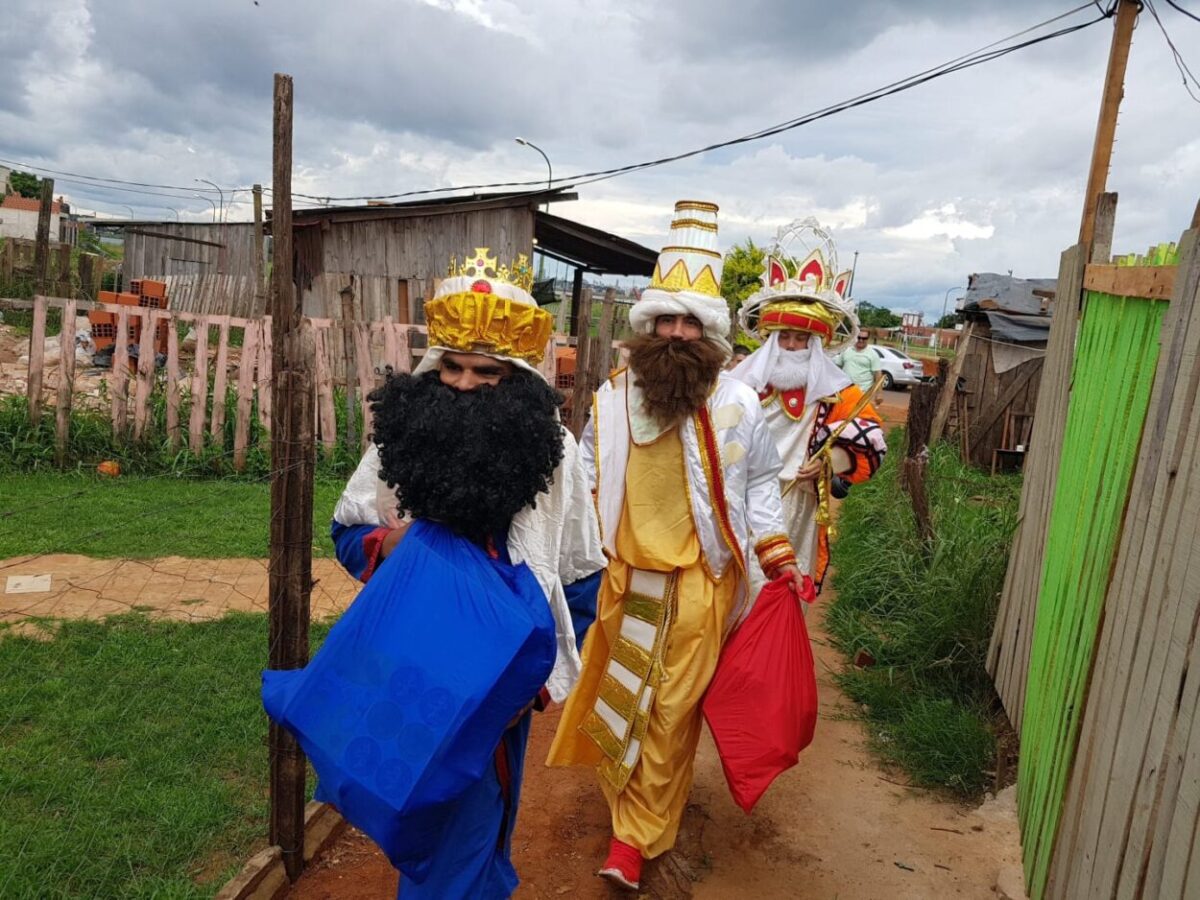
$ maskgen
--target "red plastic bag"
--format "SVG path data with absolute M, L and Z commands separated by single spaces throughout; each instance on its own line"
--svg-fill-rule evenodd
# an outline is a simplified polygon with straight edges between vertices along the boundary
M 777 579 L 763 588 L 750 615 L 727 642 L 701 707 L 717 746 L 729 787 L 736 803 L 749 813 L 775 778 L 798 761 L 799 752 L 811 742 L 814 733 L 818 704 L 813 656 L 802 610 L 786 579 Z M 811 600 L 814 595 L 811 580 L 805 576 L 802 599 Z

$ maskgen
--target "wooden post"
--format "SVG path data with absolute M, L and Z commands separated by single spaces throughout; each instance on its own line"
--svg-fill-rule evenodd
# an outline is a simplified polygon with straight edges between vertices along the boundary
M 904 488 L 909 493 L 919 533 L 927 544 L 933 540 L 933 531 L 925 483 L 925 471 L 928 460 L 928 449 L 934 410 L 938 397 L 938 388 L 931 384 L 913 385 L 906 426 L 907 446 L 901 474 L 901 481 Z
M 209 431 L 215 445 L 223 449 L 223 433 L 226 415 L 226 392 L 230 317 L 226 315 L 213 316 L 213 323 L 219 326 L 219 334 L 214 376 L 213 405 Z
M 80 299 L 91 301 L 96 301 L 96 275 L 97 271 L 96 262 L 98 258 L 95 254 L 81 253 L 79 257 L 79 287 L 74 295 Z
M 234 468 L 240 472 L 245 468 L 248 442 L 250 418 L 255 386 L 254 376 L 258 352 L 261 321 L 253 320 L 245 324 L 243 343 L 239 365 L 237 388 L 237 403 L 234 438 Z
M 354 309 L 354 278 L 352 274 L 350 284 L 340 290 L 342 320 L 341 321 L 345 359 L 345 383 L 346 387 L 345 406 L 347 425 L 347 448 L 353 452 L 357 450 L 358 438 L 355 383 L 357 370 L 355 347 L 354 324 L 356 320 Z
M 318 417 L 320 428 L 320 438 L 322 445 L 329 454 L 336 449 L 336 418 L 332 387 L 331 363 L 329 349 L 329 340 L 332 328 L 324 327 L 313 327 L 314 355 Z
M 179 424 L 180 394 L 181 387 L 180 380 L 178 334 L 176 322 L 172 321 L 168 323 L 167 342 L 166 413 L 166 425 L 171 451 L 177 451 L 181 442 L 181 434 Z
M 273 220 L 274 257 L 271 294 L 275 430 L 271 445 L 272 469 L 269 598 L 269 668 L 277 670 L 303 667 L 309 657 L 309 607 L 312 583 L 312 520 L 314 455 L 311 376 L 298 292 L 293 282 L 293 232 L 291 190 L 292 158 L 292 77 L 276 73 L 274 96 Z M 306 759 L 294 737 L 274 722 L 270 727 L 270 842 L 280 847 L 288 878 L 295 882 L 303 868 Z
M 589 390 L 594 393 L 610 374 L 612 359 L 612 335 L 614 322 L 616 289 L 611 287 L 606 289 L 602 304 L 602 310 L 597 337 L 593 340 L 589 354 Z
M 254 183 L 253 188 L 254 227 L 254 256 L 253 263 L 254 289 L 253 293 L 254 305 L 252 316 L 262 315 L 265 311 L 266 301 L 266 283 L 264 278 L 265 262 L 265 245 L 263 227 L 262 185 Z
M 15 244 L 13 240 L 9 239 L 0 244 L 0 279 L 7 283 L 12 282 L 14 267 L 14 262 L 16 254 Z
M 355 357 L 359 396 L 363 425 L 360 452 L 365 451 L 373 427 L 368 396 L 374 390 L 375 384 L 374 371 L 371 363 L 370 344 L 370 332 L 368 323 L 360 322 L 355 325 Z
M 29 416 L 31 424 L 35 429 L 40 422 L 41 410 L 41 397 L 43 378 L 47 308 L 47 301 L 45 296 L 35 296 L 30 341 L 28 378 L 27 383 Z
M 134 440 L 139 441 L 143 438 L 147 422 L 149 402 L 154 382 L 155 362 L 155 335 L 161 311 L 146 309 L 142 324 L 139 348 L 136 385 L 135 389 Z
M 116 440 L 123 442 L 126 438 L 128 415 L 128 386 L 129 306 L 121 305 L 117 311 L 117 322 L 113 358 L 111 393 L 113 427 Z
M 34 268 L 34 285 L 36 294 L 45 294 L 47 290 L 48 271 L 50 250 L 49 245 L 49 233 L 53 202 L 54 180 L 47 178 L 42 180 L 42 189 L 35 243 Z
M 939 387 L 939 394 L 930 432 L 929 445 L 935 444 L 942 439 L 956 393 L 957 382 L 961 375 L 974 325 L 973 322 L 966 325 L 956 345 L 955 356 L 944 382 Z
M 71 245 L 62 242 L 57 248 L 56 283 L 55 292 L 58 297 L 65 298 L 73 296 L 72 285 L 71 260 Z
M 65 465 L 69 434 L 75 367 L 75 325 L 76 303 L 73 299 L 64 300 L 60 336 L 60 375 L 57 398 L 56 435 L 56 462 L 61 467 Z
M 1104 193 L 1111 161 L 1119 108 L 1123 95 L 1123 86 L 1133 32 L 1141 4 L 1135 0 L 1120 0 L 1113 34 L 1085 196 L 1079 242 L 1090 248 L 1095 234 L 1096 215 L 1101 193 Z
M 571 300 L 570 303 L 570 323 L 569 334 L 572 336 L 579 336 L 579 307 L 582 297 L 584 269 L 578 267 L 574 274 Z
M 207 409 L 208 381 L 208 354 L 209 318 L 203 315 L 198 317 L 195 324 L 196 344 L 191 391 L 191 406 L 189 420 L 189 446 L 193 454 L 199 455 L 203 448 L 204 425 Z
M 591 388 L 589 384 L 589 365 L 591 344 L 590 329 L 592 293 L 590 288 L 583 288 L 577 305 L 579 331 L 577 340 L 575 373 L 571 404 L 571 431 L 578 439 L 586 423 L 591 395 Z

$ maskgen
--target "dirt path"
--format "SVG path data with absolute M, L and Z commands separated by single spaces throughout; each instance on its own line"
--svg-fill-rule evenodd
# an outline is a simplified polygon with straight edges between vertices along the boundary
M 804 752 L 799 765 L 779 778 L 750 817 L 731 801 L 715 749 L 706 734 L 698 754 L 695 784 L 678 847 L 666 864 L 648 865 L 642 892 L 645 897 L 733 898 L 818 898 L 822 900 L 927 900 L 931 898 L 995 898 L 993 887 L 1000 868 L 1020 863 L 1017 828 L 1011 790 L 977 810 L 965 809 L 898 783 L 903 777 L 883 771 L 865 749 L 862 726 L 841 716 L 845 701 L 828 676 L 839 659 L 816 632 L 822 715 L 813 745 Z M 521 900 L 566 897 L 578 900 L 618 897 L 593 874 L 604 856 L 609 832 L 606 808 L 590 771 L 541 768 L 558 716 L 554 711 L 535 718 L 526 780 L 514 843 L 514 860 L 523 882 L 515 896 Z M 350 831 L 317 861 L 288 895 L 288 900 L 361 900 L 396 897 L 397 875 L 365 836 Z
M 267 560 L 258 559 L 196 559 L 177 557 L 142 560 L 120 559 L 96 559 L 79 555 L 53 554 L 0 560 L 0 623 L 19 626 L 31 618 L 97 618 L 135 611 L 162 618 L 195 621 L 213 619 L 232 611 L 266 612 L 268 595 Z M 332 559 L 313 559 L 312 617 L 323 618 L 343 612 L 355 597 L 360 586 Z M 29 586 L 46 589 L 26 591 Z M 30 578 L 42 581 L 29 585 Z

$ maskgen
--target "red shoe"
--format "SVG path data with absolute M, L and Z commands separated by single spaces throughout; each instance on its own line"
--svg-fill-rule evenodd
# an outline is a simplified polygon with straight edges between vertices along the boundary
M 610 842 L 609 854 L 603 865 L 597 874 L 615 884 L 630 890 L 638 890 L 643 859 L 640 852 L 636 848 L 613 837 Z

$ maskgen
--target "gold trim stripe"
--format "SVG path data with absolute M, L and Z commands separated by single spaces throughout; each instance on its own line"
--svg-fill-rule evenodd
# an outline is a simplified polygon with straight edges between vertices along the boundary
M 718 205 L 714 203 L 704 201 L 686 200 L 680 200 L 675 205 L 675 211 L 689 209 L 711 212 L 715 213 L 719 211 Z
M 671 223 L 671 228 L 684 227 L 692 227 L 715 233 L 718 231 L 718 226 L 714 223 L 706 222 L 698 219 L 690 218 L 675 219 Z
M 686 253 L 693 253 L 718 259 L 722 259 L 723 255 L 718 252 L 705 249 L 672 245 L 663 247 L 661 253 L 675 252 Z
M 617 712 L 619 716 L 627 722 L 633 719 L 637 709 L 637 697 L 626 688 L 610 674 L 606 673 L 602 678 L 598 696 Z
M 624 612 L 653 626 L 661 625 L 665 617 L 666 605 L 664 600 L 630 592 L 624 602 Z
M 650 673 L 652 662 L 652 658 L 649 652 L 621 635 L 612 648 L 611 657 L 644 681 Z
M 587 736 L 594 741 L 603 754 L 610 759 L 619 760 L 623 754 L 622 741 L 615 736 L 600 716 L 592 709 L 580 725 L 580 730 Z

